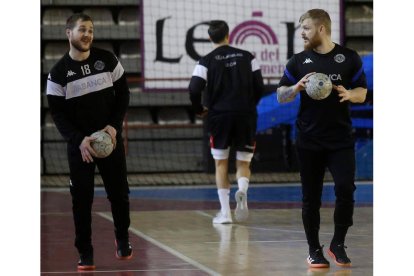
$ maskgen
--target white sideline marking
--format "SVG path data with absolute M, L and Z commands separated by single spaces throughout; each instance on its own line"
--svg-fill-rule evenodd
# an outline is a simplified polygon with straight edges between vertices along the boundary
M 233 244 L 238 244 L 255 243 L 282 243 L 299 242 L 307 242 L 307 240 L 272 240 L 267 240 L 269 241 L 263 240 L 264 241 L 259 240 L 255 241 L 248 240 L 246 241 L 240 241 L 230 242 Z M 220 241 L 218 242 L 205 242 L 203 243 L 212 244 L 219 244 L 222 242 Z
M 199 215 L 207 217 L 212 218 L 213 216 L 203 211 L 197 210 L 196 209 L 195 213 L 199 214 Z
M 124 272 L 163 272 L 168 271 L 166 272 L 173 271 L 199 271 L 199 269 L 154 269 L 142 270 L 136 269 L 138 270 L 101 270 L 83 271 L 81 272 L 77 270 L 75 271 L 66 271 L 58 272 L 60 271 L 48 272 L 41 272 L 41 274 L 68 274 L 81 273 L 81 275 L 88 273 L 105 273 Z
M 154 239 L 138 230 L 134 228 L 130 227 L 129 230 L 131 232 L 149 242 L 155 245 L 164 250 L 190 264 L 211 275 L 220 275 L 219 273 L 207 267 L 188 257 L 184 255 L 170 247 Z M 98 215 L 112 222 L 114 222 L 113 221 L 112 217 L 102 212 L 97 212 Z
M 233 223 L 233 224 L 238 226 L 242 226 L 249 229 L 253 229 L 267 231 L 276 231 L 280 232 L 297 233 L 303 233 L 304 235 L 304 230 L 291 230 L 287 229 L 271 228 L 256 227 L 244 225 L 236 224 L 238 223 Z M 213 216 L 203 211 L 195 211 L 195 213 L 199 214 L 199 215 L 207 217 L 212 218 Z M 347 234 L 347 237 L 351 237 L 349 236 L 356 237 L 370 237 L 373 235 L 355 234 Z M 321 232 L 318 234 L 323 235 L 333 235 L 333 233 L 331 232 Z M 267 210 L 265 209 L 259 209 L 262 210 Z
M 86 273 L 105 273 L 132 272 L 154 272 L 175 271 L 199 271 L 199 269 L 183 268 L 184 269 L 170 268 L 172 269 L 166 268 L 168 269 L 138 269 L 118 270 L 90 270 L 78 271 L 80 270 L 72 271 L 57 271 L 45 272 L 41 272 L 41 274 L 74 274 L 79 273 L 82 275 Z

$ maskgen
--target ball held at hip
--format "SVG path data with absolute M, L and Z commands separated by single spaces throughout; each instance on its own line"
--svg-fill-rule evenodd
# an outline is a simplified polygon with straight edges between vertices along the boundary
M 114 149 L 114 145 L 113 145 L 111 136 L 106 132 L 102 131 L 97 131 L 90 135 L 96 139 L 90 143 L 92 147 L 96 153 L 98 158 L 104 158 L 110 155 Z

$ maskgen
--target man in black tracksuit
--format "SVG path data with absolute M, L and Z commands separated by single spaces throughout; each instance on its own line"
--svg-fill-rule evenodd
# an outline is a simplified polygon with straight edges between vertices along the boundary
M 310 267 L 329 267 L 329 262 L 324 258 L 322 248 L 319 242 L 320 210 L 324 175 L 326 166 L 330 171 L 335 183 L 336 202 L 334 215 L 335 231 L 328 252 L 338 266 L 350 266 L 351 262 L 345 251 L 345 238 L 348 228 L 353 224 L 355 159 L 354 144 L 350 114 L 349 103 L 363 103 L 367 93 L 365 76 L 360 58 L 356 52 L 331 42 L 331 21 L 328 13 L 319 9 L 313 9 L 305 13 L 300 19 L 305 50 L 295 55 L 289 60 L 277 91 L 278 101 L 282 103 L 291 101 L 300 93 L 300 106 L 296 124 L 298 132 L 297 143 L 297 149 L 299 161 L 303 196 L 302 217 L 309 248 L 309 256 L 307 260 Z M 305 91 L 308 77 L 314 72 L 323 73 L 329 76 L 333 84 L 333 90 L 327 98 L 322 100 L 315 100 L 309 97 Z
M 232 223 L 229 201 L 230 183 L 228 177 L 228 162 L 230 145 L 236 149 L 236 176 L 239 190 L 235 194 L 237 205 L 235 211 L 235 219 L 242 222 L 248 218 L 247 191 L 251 172 L 249 167 L 255 148 L 255 138 L 257 117 L 256 106 L 262 96 L 264 88 L 260 67 L 252 54 L 246 51 L 229 46 L 229 27 L 225 21 L 216 20 L 210 22 L 208 32 L 215 49 L 201 59 L 195 67 L 189 86 L 190 97 L 194 110 L 198 115 L 203 116 L 208 113 L 207 122 L 210 139 L 211 154 L 215 160 L 216 174 L 216 181 L 221 210 L 213 220 L 214 224 Z M 202 103 L 202 91 L 207 87 L 204 107 Z
M 116 257 L 120 259 L 130 259 L 132 255 L 132 249 L 129 242 L 128 229 L 130 224 L 129 207 L 129 189 L 127 180 L 125 155 L 122 136 L 122 124 L 129 102 L 129 92 L 123 67 L 112 53 L 96 48 L 91 48 L 93 37 L 93 23 L 91 18 L 84 14 L 75 14 L 67 19 L 66 33 L 70 44 L 70 51 L 65 54 L 50 71 L 47 82 L 47 96 L 52 117 L 59 131 L 67 142 L 67 150 L 70 172 L 70 190 L 72 197 L 74 223 L 76 232 L 75 245 L 80 255 L 78 270 L 94 270 L 93 251 L 91 237 L 91 212 L 94 193 L 94 173 L 96 164 L 102 177 L 107 195 L 110 202 L 115 227 Z M 107 131 L 111 136 L 116 149 L 106 158 L 97 158 L 96 154 L 90 144 L 95 139 L 89 136 L 99 130 Z

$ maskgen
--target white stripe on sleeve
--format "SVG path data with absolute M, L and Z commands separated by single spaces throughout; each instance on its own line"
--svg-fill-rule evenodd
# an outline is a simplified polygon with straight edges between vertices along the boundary
M 48 95 L 61 96 L 65 96 L 65 89 L 61 85 L 54 82 L 50 80 L 47 80 L 46 94 Z
M 260 70 L 260 67 L 256 59 L 254 59 L 256 58 L 252 59 L 251 64 L 252 68 L 252 72 L 259 70 Z
M 193 76 L 197 76 L 207 81 L 207 75 L 208 69 L 205 67 L 199 64 L 198 63 L 195 67 L 195 68 L 193 72 Z
M 112 82 L 116 82 L 123 74 L 124 72 L 124 68 L 122 66 L 120 62 L 118 62 L 117 65 L 111 74 L 112 80 Z

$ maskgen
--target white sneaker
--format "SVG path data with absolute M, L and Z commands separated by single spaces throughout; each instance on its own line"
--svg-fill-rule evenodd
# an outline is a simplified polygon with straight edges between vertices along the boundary
M 247 195 L 245 192 L 238 190 L 235 195 L 235 198 L 237 203 L 235 211 L 235 216 L 236 220 L 241 222 L 247 220 L 247 219 L 249 215 L 247 203 Z
M 224 224 L 233 223 L 232 218 L 230 213 L 225 214 L 220 211 L 215 215 L 217 216 L 213 218 L 213 224 Z

